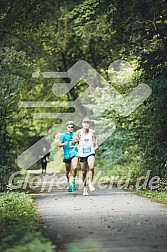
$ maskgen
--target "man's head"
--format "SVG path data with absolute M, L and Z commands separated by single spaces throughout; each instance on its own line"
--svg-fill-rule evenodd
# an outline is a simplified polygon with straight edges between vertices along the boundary
M 90 125 L 90 119 L 86 117 L 84 119 L 83 117 L 82 124 L 83 128 L 85 129 L 89 129 Z
M 72 133 L 74 128 L 74 122 L 72 121 L 68 121 L 66 124 L 67 128 L 67 132 Z
M 43 147 L 42 149 L 45 154 L 46 150 L 47 152 L 46 147 Z

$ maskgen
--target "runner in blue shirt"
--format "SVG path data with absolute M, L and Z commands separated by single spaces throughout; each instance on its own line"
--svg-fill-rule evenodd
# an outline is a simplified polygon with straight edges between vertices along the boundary
M 74 138 L 75 133 L 73 132 L 74 128 L 74 123 L 73 121 L 69 121 L 66 123 L 67 127 L 67 132 L 62 133 L 60 136 L 58 145 L 59 147 L 63 147 L 64 155 L 64 157 L 63 162 L 65 163 L 67 182 L 67 188 L 69 192 L 76 190 L 75 178 L 77 173 L 77 166 L 78 162 L 77 151 L 76 146 L 72 145 L 72 142 Z M 71 163 L 73 171 L 72 173 L 73 179 L 71 183 L 70 184 L 70 179 Z

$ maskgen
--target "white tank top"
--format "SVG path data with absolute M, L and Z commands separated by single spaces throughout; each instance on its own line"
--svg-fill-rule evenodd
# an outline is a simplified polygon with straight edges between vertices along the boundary
M 88 134 L 84 134 L 83 130 L 81 128 L 80 133 L 79 139 L 80 138 L 78 146 L 78 156 L 81 157 L 85 157 L 95 153 L 93 143 L 93 134 L 91 129 L 90 128 Z

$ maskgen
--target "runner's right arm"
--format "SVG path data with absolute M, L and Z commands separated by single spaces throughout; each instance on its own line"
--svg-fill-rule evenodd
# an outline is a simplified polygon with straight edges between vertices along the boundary
M 58 147 L 62 147 L 67 145 L 69 143 L 67 142 L 59 142 L 58 145 Z
M 79 140 L 80 130 L 77 130 L 75 134 L 74 138 L 72 142 L 72 145 L 74 145 L 79 142 Z
M 67 145 L 68 144 L 67 140 L 66 142 L 62 141 L 64 140 L 64 134 L 61 134 L 60 139 L 59 137 L 58 147 L 62 147 Z

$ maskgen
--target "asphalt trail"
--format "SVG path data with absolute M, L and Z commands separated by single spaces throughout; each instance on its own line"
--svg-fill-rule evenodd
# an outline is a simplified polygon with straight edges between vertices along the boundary
M 34 182 L 35 188 L 34 199 L 36 202 L 38 210 L 43 220 L 43 229 L 46 236 L 50 238 L 53 243 L 57 246 L 57 252 L 100 252 L 104 251 L 117 252 L 167 252 L 167 206 L 139 196 L 131 192 L 114 189 L 97 189 L 88 196 L 82 196 L 82 189 L 78 189 L 76 192 L 68 193 L 65 187 L 65 179 L 64 175 L 48 175 L 51 182 L 44 183 L 42 176 L 40 180 Z M 48 193 L 48 188 L 51 183 L 50 191 Z M 55 182 L 57 177 L 62 178 Z M 45 179 L 48 178 L 46 174 Z

